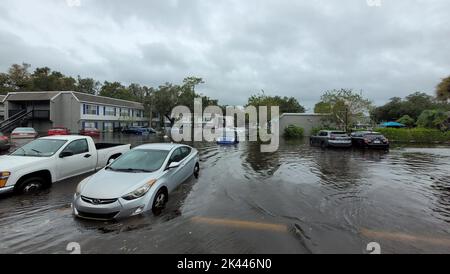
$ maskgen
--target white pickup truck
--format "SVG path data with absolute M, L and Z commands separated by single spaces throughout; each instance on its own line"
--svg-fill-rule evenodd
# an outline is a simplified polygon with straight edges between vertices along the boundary
M 96 145 L 91 137 L 83 136 L 70 136 L 56 136 L 40 138 L 33 141 L 19 148 L 11 154 L 0 157 L 0 194 L 6 192 L 15 191 L 19 193 L 26 193 L 33 192 L 39 189 L 49 187 L 54 183 L 71 177 L 94 171 L 102 168 L 110 162 L 130 150 L 131 145 L 97 143 Z

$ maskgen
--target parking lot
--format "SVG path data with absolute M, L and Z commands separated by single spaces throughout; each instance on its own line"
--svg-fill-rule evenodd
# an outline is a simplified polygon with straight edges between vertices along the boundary
M 450 252 L 450 147 L 393 147 L 389 152 L 356 149 L 340 150 L 311 147 L 307 141 L 282 141 L 278 152 L 266 154 L 260 153 L 258 144 L 244 142 L 234 146 L 219 146 L 214 143 L 192 143 L 200 152 L 201 168 L 199 179 L 190 178 L 171 196 L 167 207 L 159 217 L 149 214 L 115 222 L 97 222 L 74 219 L 71 213 L 70 203 L 77 184 L 84 177 L 79 177 L 57 183 L 50 189 L 32 196 L 0 196 L 0 253 L 70 253 L 65 248 L 69 242 L 79 242 L 82 253 L 332 253 L 366 253 L 367 244 L 374 241 L 380 244 L 382 253 L 423 253 Z M 105 135 L 98 141 L 131 143 L 135 146 L 143 143 L 164 141 L 157 136 Z

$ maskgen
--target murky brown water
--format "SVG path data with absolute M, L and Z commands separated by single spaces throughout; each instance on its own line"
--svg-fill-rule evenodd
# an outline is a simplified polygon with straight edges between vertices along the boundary
M 146 215 L 113 223 L 80 221 L 71 215 L 70 204 L 76 185 L 83 177 L 56 183 L 49 191 L 33 196 L 14 196 L 0 197 L 0 253 L 68 253 L 65 248 L 69 242 L 79 242 L 83 253 L 341 253 L 367 253 L 366 247 L 369 242 L 379 242 L 382 253 L 450 253 L 450 148 L 442 147 L 421 148 L 405 147 L 392 148 L 390 152 L 351 150 L 325 150 L 310 147 L 303 142 L 283 141 L 278 152 L 262 155 L 257 144 L 246 143 L 225 147 L 210 143 L 195 143 L 201 154 L 201 176 L 197 179 L 191 178 L 172 194 L 167 208 L 161 216 Z M 155 137 L 106 136 L 105 140 L 137 144 L 158 141 Z

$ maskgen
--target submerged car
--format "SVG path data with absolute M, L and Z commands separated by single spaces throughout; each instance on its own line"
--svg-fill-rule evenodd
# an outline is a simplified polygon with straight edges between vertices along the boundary
M 134 134 L 139 135 L 152 134 L 157 132 L 152 128 L 144 127 L 130 127 L 128 128 L 124 128 L 122 131 L 122 133 L 127 134 Z
M 362 131 L 358 132 L 355 132 L 351 134 L 352 140 L 353 145 L 356 147 L 369 148 L 373 148 L 388 149 L 390 145 L 388 139 L 383 135 L 381 133 L 369 131 Z
M 100 220 L 110 220 L 137 215 L 151 210 L 155 213 L 159 213 L 168 201 L 169 195 L 178 186 L 192 175 L 198 176 L 199 170 L 199 154 L 196 149 L 186 145 L 162 143 L 164 144 L 147 144 L 135 148 L 117 159 L 105 168 L 80 182 L 75 193 L 72 205 L 74 215 L 81 218 Z
M 49 129 L 47 133 L 48 136 L 57 136 L 70 135 L 70 130 L 68 128 L 62 127 L 55 127 L 50 129 Z
M 99 137 L 100 135 L 100 130 L 96 128 L 85 128 L 80 131 L 80 135 L 88 136 L 93 137 Z
M 347 133 L 343 131 L 324 130 L 320 131 L 319 131 L 317 135 L 313 136 L 310 137 L 310 143 L 312 146 L 317 145 L 323 148 L 331 147 L 342 148 L 349 148 L 352 146 L 352 142 L 351 138 Z
M 216 139 L 217 144 L 222 145 L 238 144 L 239 143 L 238 132 L 233 128 L 225 128 L 218 132 L 217 141 Z
M 38 135 L 37 131 L 33 128 L 29 127 L 21 127 L 14 129 L 11 134 L 11 139 L 22 139 L 20 138 L 27 139 L 31 138 L 33 139 L 37 137 Z
M 0 151 L 5 151 L 10 149 L 11 145 L 8 137 L 3 135 L 4 134 L 0 132 Z

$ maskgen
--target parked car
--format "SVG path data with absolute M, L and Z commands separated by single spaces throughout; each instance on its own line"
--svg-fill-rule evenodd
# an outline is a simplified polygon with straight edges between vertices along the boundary
M 11 139 L 30 138 L 35 138 L 38 136 L 38 132 L 33 128 L 29 127 L 21 127 L 14 129 L 11 134 Z
M 62 127 L 55 127 L 50 129 L 49 129 L 47 134 L 49 135 L 47 136 L 57 136 L 66 135 L 70 135 L 70 130 L 68 128 Z
M 19 193 L 26 193 L 33 192 L 42 188 L 49 187 L 54 183 L 68 178 L 103 168 L 109 162 L 130 150 L 130 145 L 99 143 L 95 144 L 92 138 L 87 136 L 51 136 L 37 139 L 19 148 L 9 155 L 0 156 L 0 193 L 8 192 L 14 190 Z
M 80 135 L 88 136 L 92 137 L 96 137 L 100 136 L 100 131 L 96 128 L 85 128 L 80 131 Z
M 388 149 L 390 144 L 388 139 L 380 133 L 376 132 L 368 131 L 358 131 L 360 132 L 355 132 L 351 134 L 352 140 L 352 142 L 355 147 L 370 148 L 375 148 Z
M 138 135 L 149 134 L 156 133 L 156 131 L 154 129 L 146 127 L 130 127 L 128 128 L 124 128 L 122 131 L 122 133 L 129 134 L 134 134 Z
M 223 128 L 225 129 L 220 130 L 217 132 L 218 136 L 216 142 L 221 145 L 238 144 L 239 142 L 238 136 L 238 132 L 233 128 Z
M 323 131 L 319 131 L 317 135 L 313 136 L 310 137 L 310 144 L 314 146 L 315 145 L 321 146 L 322 148 L 333 147 L 348 148 L 352 146 L 352 142 L 351 137 L 345 132 L 341 131 L 325 130 L 321 130 Z
M 4 135 L 0 131 L 0 151 L 5 151 L 10 149 L 11 145 L 8 137 Z
M 81 218 L 102 220 L 117 219 L 137 215 L 151 210 L 156 214 L 163 209 L 168 200 L 170 193 L 193 174 L 198 177 L 199 169 L 199 154 L 196 149 L 186 145 L 162 143 L 164 144 L 148 144 L 137 147 L 122 156 L 100 171 L 80 182 L 74 196 L 72 206 L 74 215 Z

